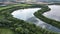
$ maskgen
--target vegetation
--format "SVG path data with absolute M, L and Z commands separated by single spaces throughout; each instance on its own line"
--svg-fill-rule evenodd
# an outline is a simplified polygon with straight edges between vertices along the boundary
M 42 9 L 37 11 L 37 12 L 34 13 L 35 16 L 46 23 L 50 24 L 60 29 L 60 22 L 56 21 L 52 19 L 50 19 L 42 15 L 43 13 L 51 10 L 48 6 L 44 6 L 46 7 L 42 7 Z
M 6 28 L 0 28 L 0 34 L 13 34 L 15 33 L 11 30 Z
M 1 9 L 0 10 L 0 27 L 7 28 L 8 28 L 14 31 L 15 33 L 16 34 L 59 34 L 54 32 L 53 32 L 46 29 L 40 28 L 42 27 L 37 26 L 34 24 L 29 23 L 24 21 L 25 20 L 22 20 L 15 18 L 11 15 L 12 12 L 19 9 L 30 8 L 37 7 L 35 6 L 41 7 L 42 5 L 30 5 L 30 4 L 25 6 L 21 6 L 19 3 L 19 5 L 9 6 L 7 8 L 5 7 Z M 43 6 L 43 7 L 44 7 L 45 6 Z

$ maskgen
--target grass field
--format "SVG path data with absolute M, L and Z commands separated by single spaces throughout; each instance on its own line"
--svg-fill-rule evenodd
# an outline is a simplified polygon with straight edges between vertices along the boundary
M 14 32 L 9 29 L 5 28 L 0 28 L 0 34 L 14 34 Z

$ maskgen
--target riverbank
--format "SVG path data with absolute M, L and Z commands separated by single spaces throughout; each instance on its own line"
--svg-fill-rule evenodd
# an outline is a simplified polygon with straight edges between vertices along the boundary
M 56 21 L 52 19 L 50 19 L 42 15 L 42 14 L 51 10 L 50 8 L 46 6 L 47 7 L 44 7 L 40 10 L 39 11 L 34 13 L 35 16 L 41 20 L 49 24 L 51 24 L 51 25 L 56 27 L 60 29 L 60 22 Z

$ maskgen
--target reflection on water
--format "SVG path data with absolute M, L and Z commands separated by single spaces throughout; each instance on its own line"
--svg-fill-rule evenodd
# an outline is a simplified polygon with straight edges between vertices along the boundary
M 32 14 L 41 8 L 28 8 L 30 9 L 25 9 L 17 10 L 12 13 L 12 15 L 15 15 L 13 16 L 19 19 L 26 20 L 31 17 L 35 15 Z
M 30 17 L 32 18 L 28 18 L 26 21 L 34 23 L 37 23 L 39 21 L 35 18 L 37 17 Z
M 17 10 L 12 13 L 13 17 L 24 20 L 28 22 L 30 22 L 36 24 L 38 26 L 42 27 L 43 28 L 47 28 L 48 29 L 56 32 L 60 32 L 60 29 L 57 28 L 45 23 L 45 22 L 42 21 L 37 18 L 33 15 L 35 11 L 36 12 L 38 10 L 42 9 L 40 8 L 31 8 L 27 9 L 23 9 Z
M 49 18 L 54 19 L 57 21 L 60 21 L 60 5 L 52 5 L 48 7 L 52 8 L 50 9 L 52 10 L 43 14 L 43 15 Z

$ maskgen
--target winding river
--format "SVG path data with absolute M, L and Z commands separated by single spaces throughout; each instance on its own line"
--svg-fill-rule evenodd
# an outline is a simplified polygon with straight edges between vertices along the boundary
M 57 28 L 38 19 L 38 18 L 35 17 L 34 14 L 37 11 L 40 10 L 41 8 L 28 8 L 28 9 L 20 9 L 20 10 L 17 10 L 12 13 L 13 17 L 18 18 L 18 19 L 21 19 L 30 23 L 36 24 L 38 26 L 42 27 L 42 28 L 45 28 L 54 32 L 60 32 L 60 29 Z M 49 7 L 52 9 L 54 8 L 54 9 L 57 8 L 58 10 L 60 8 L 54 7 L 55 5 L 50 5 Z M 50 12 L 48 14 L 47 13 L 44 13 L 44 16 L 49 14 Z M 52 14 L 55 10 L 54 11 L 53 10 L 51 10 L 52 11 Z M 60 7 L 59 5 L 58 7 Z M 50 17 L 49 15 L 48 17 Z M 57 13 L 57 14 L 59 14 Z M 54 18 L 52 17 L 52 18 Z M 56 5 L 57 6 L 57 5 Z M 56 10 L 57 11 L 57 10 Z M 55 14 L 55 13 L 54 13 Z M 46 16 L 47 17 L 47 16 Z

